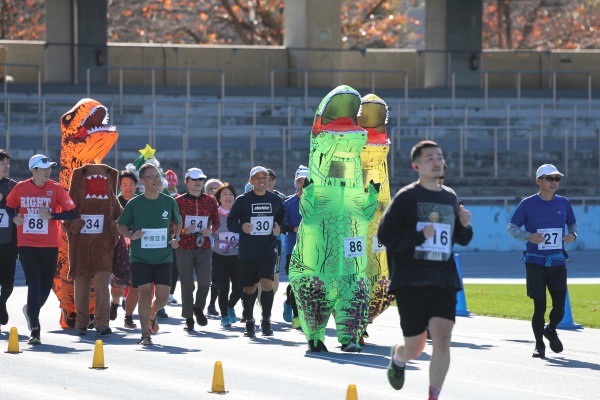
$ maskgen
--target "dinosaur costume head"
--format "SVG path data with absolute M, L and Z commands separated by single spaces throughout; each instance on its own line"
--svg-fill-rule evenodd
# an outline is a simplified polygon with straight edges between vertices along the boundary
M 106 107 L 94 99 L 83 98 L 73 108 L 62 115 L 60 122 L 62 139 L 60 184 L 66 189 L 69 187 L 72 171 L 85 164 L 94 163 L 101 163 L 103 159 L 108 153 L 118 138 L 118 134 L 115 127 L 108 125 L 109 116 Z
M 387 156 L 390 149 L 390 141 L 387 135 L 386 128 L 389 116 L 389 112 L 386 102 L 374 94 L 368 94 L 361 99 L 362 103 L 361 110 L 358 116 L 358 122 L 361 127 L 367 130 L 368 138 L 364 150 L 361 154 L 361 162 L 363 170 L 363 178 L 364 186 L 367 187 L 369 182 L 379 183 L 382 184 L 379 192 L 379 201 L 389 203 L 390 198 L 387 160 Z
M 361 102 L 359 93 L 354 89 L 344 84 L 334 89 L 324 97 L 318 107 L 313 124 L 310 148 L 310 162 L 308 179 L 318 185 L 333 186 L 347 186 L 351 187 L 362 186 L 362 177 L 359 156 L 367 139 L 366 131 L 358 126 L 356 118 L 360 110 Z

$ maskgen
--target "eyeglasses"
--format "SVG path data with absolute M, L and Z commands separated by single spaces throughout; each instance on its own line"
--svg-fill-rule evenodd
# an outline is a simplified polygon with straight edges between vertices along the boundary
M 557 177 L 545 176 L 542 178 L 549 182 L 560 182 L 562 178 L 561 177 Z
M 140 178 L 142 179 L 151 179 L 153 180 L 161 177 L 161 175 L 159 174 L 154 174 L 150 175 L 147 175 L 143 177 Z
M 52 159 L 48 157 L 44 157 L 35 162 L 32 168 L 36 168 L 34 167 L 41 162 L 44 163 L 50 163 L 54 161 Z

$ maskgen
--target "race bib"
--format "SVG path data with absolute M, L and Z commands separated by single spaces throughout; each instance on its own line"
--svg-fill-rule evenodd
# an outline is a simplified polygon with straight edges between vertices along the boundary
M 144 249 L 167 248 L 167 241 L 168 233 L 167 228 L 159 228 L 157 229 L 141 229 L 144 234 L 141 238 L 141 248 Z
M 48 234 L 48 220 L 42 218 L 37 214 L 25 214 L 24 216 L 23 233 L 34 234 Z
M 84 225 L 80 232 L 80 233 L 85 234 L 99 234 L 103 232 L 104 219 L 104 215 L 86 215 L 82 214 L 80 218 L 84 220 Z
M 538 244 L 538 250 L 549 250 L 562 249 L 562 241 L 563 237 L 562 234 L 563 232 L 561 228 L 548 228 L 546 229 L 539 229 L 536 231 L 544 236 L 544 241 Z
M 386 250 L 385 246 L 380 242 L 376 234 L 372 237 L 372 241 L 371 252 L 374 253 L 385 252 Z
M 196 228 L 193 232 L 193 233 L 197 233 L 204 229 L 206 229 L 208 224 L 208 216 L 194 216 L 186 215 L 184 225 L 185 223 L 184 228 L 186 229 L 191 225 L 196 222 Z
M 218 247 L 220 250 L 224 250 L 230 248 L 235 248 L 239 242 L 239 234 L 230 232 L 219 232 L 219 238 Z
M 252 229 L 250 233 L 252 235 L 269 235 L 272 233 L 273 225 L 273 216 L 261 216 L 259 217 L 252 217 L 250 222 L 252 225 Z
M 435 231 L 434 235 L 426 240 L 422 245 L 415 247 L 415 251 L 434 252 L 449 254 L 451 250 L 451 225 L 443 223 L 436 223 L 433 223 Z M 416 228 L 417 231 L 421 231 L 427 226 L 431 224 L 431 222 L 418 222 Z
M 365 239 L 364 235 L 359 237 L 344 237 L 344 254 L 345 258 L 350 258 L 364 256 L 365 254 Z
M 5 228 L 9 227 L 9 216 L 5 209 L 0 209 L 0 228 Z

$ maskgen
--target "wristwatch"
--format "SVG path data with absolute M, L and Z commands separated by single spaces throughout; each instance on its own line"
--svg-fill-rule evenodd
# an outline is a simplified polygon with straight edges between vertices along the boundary
M 180 239 L 180 236 L 173 236 L 172 239 L 174 239 L 178 241 L 179 243 Z
M 576 240 L 578 236 L 576 232 L 569 232 L 574 236 L 574 240 Z

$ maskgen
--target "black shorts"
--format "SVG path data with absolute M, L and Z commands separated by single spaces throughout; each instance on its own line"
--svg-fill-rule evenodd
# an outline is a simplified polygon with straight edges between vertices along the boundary
M 19 257 L 27 283 L 38 281 L 41 283 L 42 287 L 52 287 L 57 267 L 58 255 L 58 247 L 30 247 L 24 246 L 18 248 Z
M 135 289 L 145 284 L 153 283 L 159 285 L 171 286 L 172 274 L 172 270 L 173 266 L 172 263 L 158 264 L 150 264 L 138 262 L 131 263 L 132 285 Z
M 261 278 L 264 278 L 274 280 L 274 264 L 277 259 L 277 254 L 274 252 L 266 256 L 254 259 L 239 259 L 239 263 L 241 271 L 241 287 L 250 287 L 258 283 Z
M 548 287 L 549 292 L 562 291 L 567 291 L 567 271 L 566 266 L 557 266 L 547 267 L 533 263 L 526 263 L 526 271 L 527 295 L 532 299 L 544 299 L 546 296 L 546 287 Z
M 438 286 L 426 286 L 424 287 L 410 287 L 399 289 L 394 292 L 398 309 L 403 336 L 408 337 L 419 335 L 425 331 L 432 317 L 437 317 L 446 319 L 454 322 L 456 313 L 456 288 L 442 288 Z

